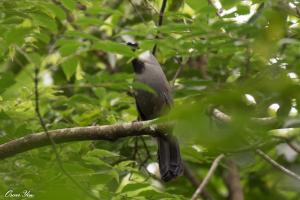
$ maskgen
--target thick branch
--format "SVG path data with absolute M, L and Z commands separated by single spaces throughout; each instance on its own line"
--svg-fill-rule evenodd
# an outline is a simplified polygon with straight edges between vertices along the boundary
M 234 161 L 230 159 L 226 161 L 227 167 L 228 167 L 224 178 L 229 191 L 229 195 L 228 199 L 231 200 L 243 200 L 244 198 L 242 186 L 240 180 L 239 170 L 238 167 Z
M 152 123 L 155 121 L 145 121 L 143 122 L 139 122 L 110 125 L 96 126 L 80 127 L 60 129 L 49 131 L 49 133 L 55 142 L 56 144 L 70 142 L 74 141 L 95 140 L 115 140 L 119 138 L 130 136 L 148 135 L 155 136 L 164 131 L 168 128 L 168 125 L 162 124 L 156 125 Z M 36 148 L 45 146 L 51 144 L 46 134 L 44 133 L 34 133 L 24 137 L 16 139 L 0 145 L 0 159 L 2 159 L 13 156 L 16 154 L 20 153 Z

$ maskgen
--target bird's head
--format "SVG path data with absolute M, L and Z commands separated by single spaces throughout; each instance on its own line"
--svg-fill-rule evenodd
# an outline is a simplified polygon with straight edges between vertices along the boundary
M 127 45 L 130 46 L 133 51 L 136 51 L 139 47 L 138 43 L 128 42 L 127 41 Z
M 136 74 L 138 74 L 142 73 L 145 68 L 145 66 L 143 62 L 139 59 L 138 58 L 134 58 L 132 61 L 133 68 Z M 136 51 L 139 47 L 138 43 L 132 42 L 127 42 L 126 44 L 131 47 L 132 51 Z

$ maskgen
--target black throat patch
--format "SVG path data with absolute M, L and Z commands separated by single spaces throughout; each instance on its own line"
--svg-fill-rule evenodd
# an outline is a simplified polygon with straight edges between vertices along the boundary
M 134 71 L 136 74 L 140 74 L 145 70 L 145 66 L 143 62 L 137 59 L 133 59 L 132 62 L 132 66 L 133 64 Z

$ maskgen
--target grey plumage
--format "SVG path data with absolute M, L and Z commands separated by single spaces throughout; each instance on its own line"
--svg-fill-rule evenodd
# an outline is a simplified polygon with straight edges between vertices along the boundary
M 146 85 L 153 89 L 155 93 L 140 89 L 136 89 L 135 96 L 136 104 L 141 120 L 148 120 L 156 118 L 162 114 L 166 110 L 170 109 L 172 102 L 171 90 L 169 84 L 163 71 L 160 65 L 156 59 L 149 50 L 140 55 L 137 59 L 133 59 L 132 63 L 136 76 L 135 81 Z M 160 172 L 162 180 L 167 181 L 171 180 L 175 178 L 181 174 L 183 170 L 179 147 L 178 143 L 175 137 L 170 134 L 166 134 L 165 136 L 161 136 L 157 138 L 158 142 L 158 157 Z

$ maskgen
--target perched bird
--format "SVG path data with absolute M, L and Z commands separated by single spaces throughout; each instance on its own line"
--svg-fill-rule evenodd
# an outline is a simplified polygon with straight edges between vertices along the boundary
M 169 110 L 172 104 L 172 99 L 170 86 L 164 73 L 160 65 L 157 60 L 154 56 L 150 51 L 146 51 L 138 56 L 139 57 L 132 60 L 132 64 L 135 74 L 135 82 L 141 83 L 146 85 L 151 88 L 154 92 L 141 89 L 136 89 L 134 94 L 137 108 L 139 115 L 140 120 L 150 120 L 159 117 L 164 111 Z M 182 174 L 183 170 L 182 160 L 178 143 L 175 137 L 170 134 L 165 134 L 157 137 L 158 147 L 158 160 L 161 178 L 164 181 L 169 181 L 173 179 Z M 130 46 L 135 50 L 139 46 L 135 43 L 126 43 Z

